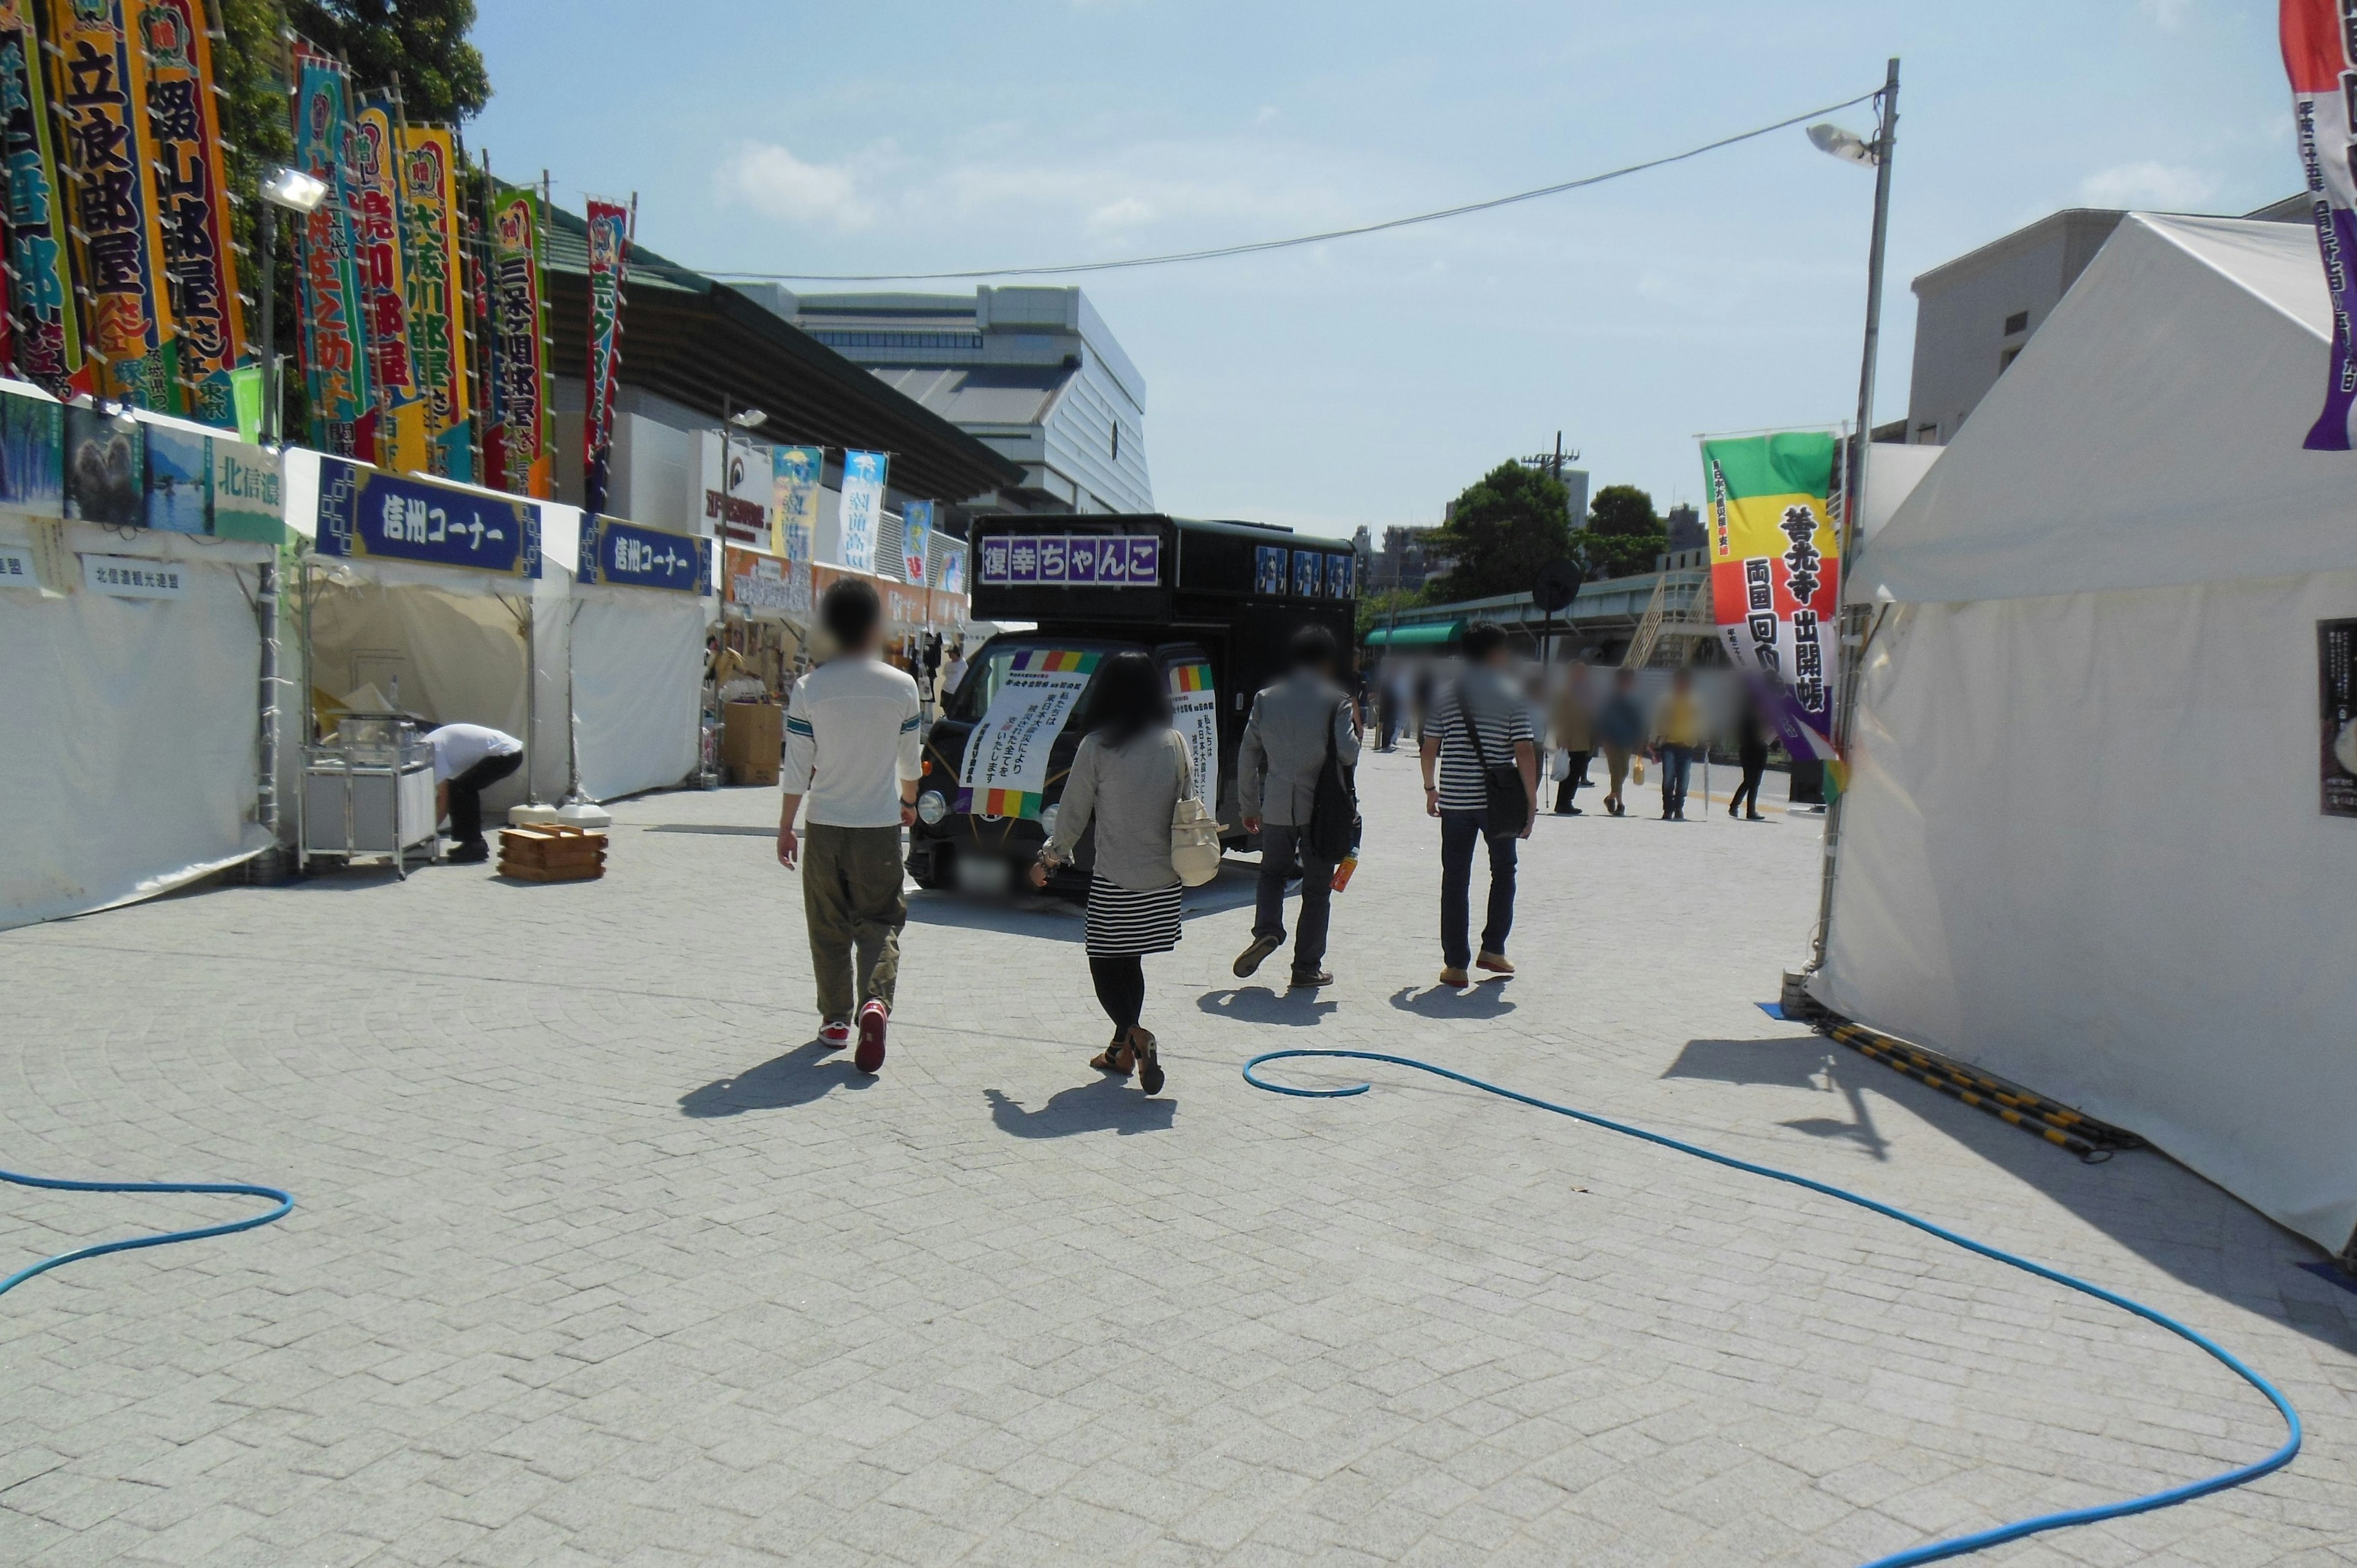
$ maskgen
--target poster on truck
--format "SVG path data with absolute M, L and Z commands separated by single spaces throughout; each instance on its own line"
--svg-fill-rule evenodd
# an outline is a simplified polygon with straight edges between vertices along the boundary
M 955 810 L 992 818 L 1038 818 L 1041 814 L 1051 748 L 1093 674 L 1101 657 L 1099 653 L 1032 648 L 1017 654 L 984 718 L 969 737 L 962 765 Z
M 1219 751 L 1217 724 L 1217 693 L 1211 669 L 1207 662 L 1195 660 L 1172 666 L 1168 677 L 1173 727 L 1188 740 L 1194 795 L 1216 814 L 1219 798 Z

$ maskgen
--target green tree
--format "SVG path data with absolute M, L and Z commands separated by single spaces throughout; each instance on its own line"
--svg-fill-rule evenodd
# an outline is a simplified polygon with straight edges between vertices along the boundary
M 1471 598 L 1531 592 L 1542 567 L 1571 553 L 1572 534 L 1566 489 L 1559 480 L 1511 460 L 1499 466 L 1458 497 L 1448 523 L 1426 540 L 1426 551 L 1453 559 L 1446 577 L 1436 580 L 1435 597 L 1440 599 Z
M 492 94 L 482 56 L 466 38 L 477 16 L 474 0 L 286 0 L 287 19 L 300 35 L 341 58 L 350 66 L 355 89 L 363 91 L 399 87 L 411 123 L 457 122 L 479 114 Z
M 1399 587 L 1379 590 L 1360 596 L 1356 615 L 1356 634 L 1358 642 L 1362 645 L 1372 631 L 1383 626 L 1394 614 L 1408 611 L 1427 601 L 1426 589 Z
M 1655 558 L 1667 548 L 1668 530 L 1656 512 L 1650 494 L 1632 485 L 1615 485 L 1603 488 L 1594 496 L 1586 525 L 1575 537 L 1575 542 L 1594 575 L 1619 576 L 1652 570 Z

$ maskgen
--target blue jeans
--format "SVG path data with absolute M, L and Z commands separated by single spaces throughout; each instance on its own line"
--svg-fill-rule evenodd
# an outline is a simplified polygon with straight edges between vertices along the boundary
M 1286 884 L 1298 856 L 1302 903 L 1292 965 L 1295 974 L 1311 974 L 1318 972 L 1327 947 L 1335 865 L 1315 861 L 1308 845 L 1308 827 L 1264 822 L 1254 933 L 1256 938 L 1274 938 L 1281 941 L 1285 935 L 1284 905 Z
M 1664 814 L 1682 814 L 1685 802 L 1692 765 L 1698 748 L 1664 744 L 1661 747 L 1662 795 Z
M 1441 935 L 1445 965 L 1464 970 L 1474 955 L 1469 941 L 1469 897 L 1472 865 L 1477 847 L 1485 842 L 1486 811 L 1443 811 L 1441 818 L 1442 846 Z M 1519 842 L 1512 836 L 1488 841 L 1490 885 L 1480 952 L 1503 955 L 1512 924 Z

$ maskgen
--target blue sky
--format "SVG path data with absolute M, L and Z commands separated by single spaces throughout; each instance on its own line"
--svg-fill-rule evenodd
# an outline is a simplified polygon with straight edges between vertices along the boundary
M 498 96 L 468 134 L 511 178 L 549 169 L 559 201 L 637 191 L 642 243 L 704 268 L 855 273 L 1071 262 L 1242 242 L 1382 219 L 1553 182 L 1646 158 L 1872 90 L 1892 53 L 1904 60 L 1878 420 L 1904 413 L 1912 340 L 1911 275 L 2058 207 L 2096 204 L 2240 213 L 2297 188 L 2287 91 L 2265 0 L 1983 0 L 1970 5 L 1826 0 L 1294 5 L 1211 0 L 866 0 L 825 5 L 713 0 L 481 0 L 477 32 Z M 1078 278 L 1148 380 L 1147 448 L 1159 507 L 1333 529 L 1437 521 L 1444 503 L 1501 458 L 1549 447 L 1559 427 L 1598 484 L 1636 482 L 1664 505 L 1696 493 L 1696 433 L 1835 422 L 1854 410 L 1872 177 L 1813 152 L 1797 129 L 1602 188 L 1434 226 L 1259 257 Z M 1863 106 L 1835 117 L 1865 131 Z

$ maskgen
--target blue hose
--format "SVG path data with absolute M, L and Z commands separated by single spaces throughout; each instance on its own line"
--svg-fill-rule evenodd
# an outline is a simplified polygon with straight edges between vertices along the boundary
M 1263 1064 L 1287 1058 L 1345 1058 L 1381 1062 L 1425 1072 L 1531 1106 L 1738 1170 L 1796 1186 L 1893 1219 L 1953 1244 L 2105 1302 L 2167 1329 L 2208 1353 L 2270 1400 L 2287 1423 L 2288 1434 L 2281 1447 L 2262 1460 L 2206 1478 L 2117 1502 L 2033 1517 L 1878 1558 L 1865 1568 L 1896 1568 L 1960 1556 L 2035 1533 L 2161 1509 L 2255 1480 L 2291 1462 L 2302 1444 L 2299 1416 L 2281 1392 L 2240 1359 L 2201 1332 L 2149 1306 L 2048 1267 L 1975 1240 L 1903 1210 L 1829 1184 L 1717 1153 L 1683 1141 L 1513 1090 L 1418 1059 L 1372 1052 L 1334 1049 L 1286 1049 L 1256 1055 L 1242 1069 L 1247 1082 L 1263 1090 L 1306 1098 L 1338 1098 L 1368 1092 L 1367 1082 L 1337 1089 L 1299 1089 L 1266 1080 L 1254 1073 Z
M 71 1262 L 114 1252 L 225 1235 L 274 1222 L 290 1212 L 295 1203 L 290 1194 L 274 1187 L 237 1183 L 164 1183 L 82 1181 L 37 1176 L 0 1169 L 0 1181 L 35 1188 L 80 1192 L 242 1195 L 275 1200 L 275 1207 L 255 1216 L 208 1227 L 135 1237 L 91 1245 L 48 1257 L 0 1279 L 0 1295 L 46 1272 Z

